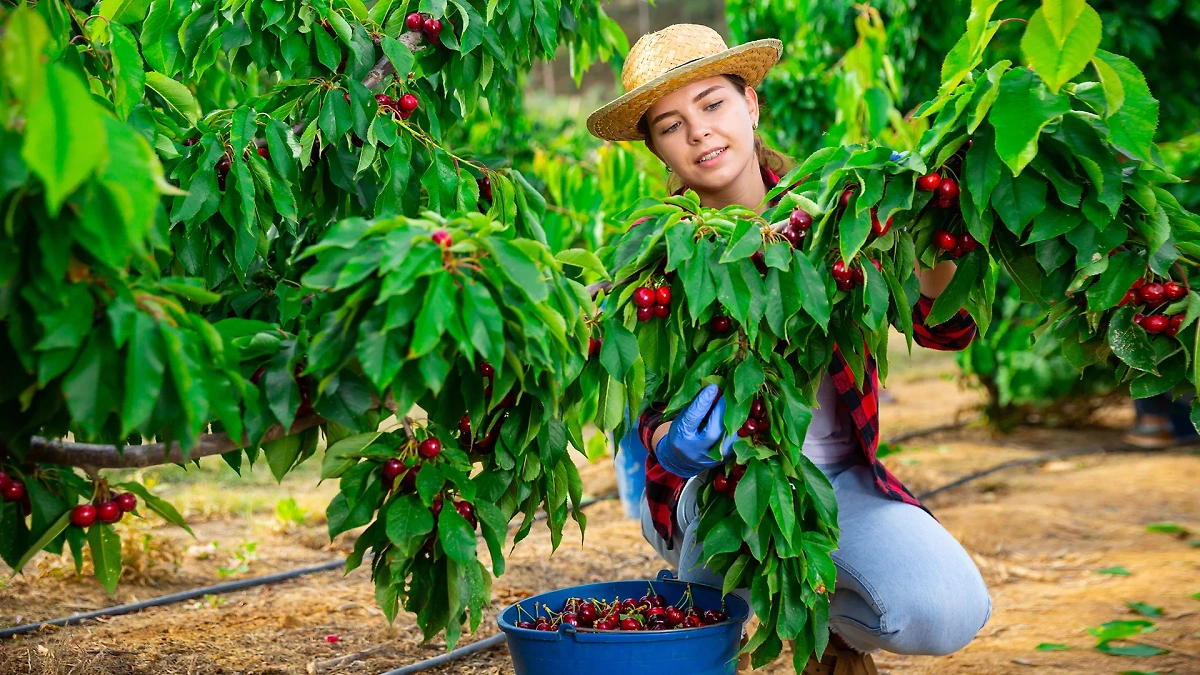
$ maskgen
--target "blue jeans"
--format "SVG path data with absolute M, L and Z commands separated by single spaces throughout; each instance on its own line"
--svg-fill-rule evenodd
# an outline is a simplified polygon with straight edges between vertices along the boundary
M 985 584 L 974 562 L 954 537 L 923 509 L 887 498 L 876 487 L 869 467 L 858 458 L 846 462 L 819 467 L 832 482 L 839 505 L 838 523 L 841 530 L 839 549 L 831 554 L 838 573 L 830 609 L 829 627 L 854 649 L 863 652 L 886 651 L 899 654 L 924 655 L 947 655 L 967 645 L 991 617 L 992 603 Z M 697 494 L 706 477 L 702 474 L 686 484 L 677 509 L 678 530 L 672 550 L 654 529 L 647 508 L 642 508 L 642 534 L 685 580 L 722 587 L 721 576 L 697 563 L 702 557 L 702 545 L 694 539 L 698 518 Z M 749 602 L 747 588 L 734 591 Z

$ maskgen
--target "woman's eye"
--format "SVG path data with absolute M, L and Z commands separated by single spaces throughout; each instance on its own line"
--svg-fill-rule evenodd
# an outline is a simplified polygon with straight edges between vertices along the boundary
M 670 133 L 678 127 L 680 123 L 676 122 L 661 131 L 662 134 Z
M 713 110 L 720 106 L 723 102 L 721 99 L 710 104 L 706 108 L 706 110 Z

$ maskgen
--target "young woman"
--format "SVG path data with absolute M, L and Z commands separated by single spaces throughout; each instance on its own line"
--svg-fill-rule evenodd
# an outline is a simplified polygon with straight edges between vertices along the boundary
M 869 653 L 880 650 L 903 654 L 946 655 L 968 644 L 991 616 L 991 598 L 975 564 L 959 543 L 876 458 L 878 439 L 878 374 L 872 358 L 860 387 L 836 349 L 833 363 L 821 386 L 802 450 L 831 481 L 839 504 L 840 548 L 832 554 L 838 573 L 830 609 L 831 644 L 824 660 L 807 664 L 805 674 L 867 675 L 877 673 Z M 764 198 L 784 168 L 778 155 L 764 148 L 756 133 L 760 111 L 755 87 L 782 53 L 779 40 L 762 40 L 728 49 L 718 33 L 704 26 L 680 24 L 643 36 L 629 52 L 621 77 L 626 94 L 593 113 L 587 122 L 592 133 L 607 140 L 643 140 L 682 185 L 695 191 L 703 206 L 720 208 L 734 203 L 765 210 Z M 709 386 L 673 421 L 662 420 L 652 409 L 640 419 L 640 436 L 648 449 L 646 498 L 642 512 L 643 534 L 684 579 L 721 586 L 721 578 L 701 565 L 702 550 L 693 533 L 699 521 L 696 495 L 708 478 L 708 470 L 724 463 L 709 459 L 709 450 L 720 442 L 727 455 L 733 439 L 723 438 L 723 403 L 715 386 Z M 976 327 L 965 311 L 939 326 L 925 326 L 924 319 L 954 273 L 954 263 L 945 262 L 930 270 L 917 270 L 922 294 L 913 311 L 914 337 L 921 346 L 943 350 L 963 349 L 975 335 Z

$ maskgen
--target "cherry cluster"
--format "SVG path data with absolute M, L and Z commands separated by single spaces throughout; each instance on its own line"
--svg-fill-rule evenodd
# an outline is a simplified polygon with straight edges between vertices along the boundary
M 978 242 L 968 231 L 956 235 L 944 229 L 934 231 L 933 242 L 938 248 L 949 254 L 951 258 L 957 259 L 974 250 L 978 247 Z
M 658 631 L 701 627 L 721 623 L 727 619 L 724 613 L 717 609 L 702 610 L 694 604 L 690 588 L 676 605 L 668 605 L 662 595 L 655 593 L 651 587 L 648 593 L 639 599 L 616 599 L 609 601 L 594 598 L 586 599 L 574 597 L 567 600 L 562 610 L 555 613 L 547 606 L 535 607 L 535 615 L 516 624 L 517 628 L 545 631 L 557 631 L 563 624 L 580 628 L 609 631 Z M 518 604 L 518 616 L 526 612 Z M 540 614 L 543 607 L 547 615 Z
M 1172 280 L 1163 283 L 1156 281 L 1147 282 L 1143 279 L 1137 279 L 1117 305 L 1136 304 L 1152 310 L 1169 302 L 1181 300 L 1187 296 L 1189 289 L 1185 284 Z M 1169 316 L 1162 314 L 1146 314 L 1138 313 L 1133 318 L 1133 322 L 1150 334 L 1164 334 L 1174 339 L 1184 320 L 1184 314 Z
M 113 524 L 119 522 L 125 514 L 133 511 L 137 508 L 138 502 L 135 495 L 131 493 L 114 494 L 110 499 L 97 504 L 84 504 L 75 506 L 71 511 L 70 520 L 71 524 L 80 528 L 90 527 L 98 521 L 105 524 Z
M 755 399 L 751 405 L 748 418 L 739 429 L 737 433 L 739 437 L 747 437 L 768 429 L 769 424 L 766 407 L 762 399 Z
M 712 483 L 714 490 L 733 498 L 738 483 L 745 473 L 745 465 L 739 464 L 734 464 L 728 476 L 723 473 L 718 473 L 713 479 Z M 741 435 L 740 429 L 738 434 Z
M 666 318 L 670 315 L 671 290 L 668 285 L 661 285 L 656 288 L 642 286 L 635 289 L 632 298 L 634 303 L 637 307 L 637 320 L 645 323 L 655 317 Z
M 837 260 L 832 264 L 831 273 L 839 290 L 848 291 L 852 289 L 856 286 L 864 285 L 865 277 L 860 265 L 850 266 L 841 260 Z M 882 265 L 879 260 L 871 259 L 870 262 L 878 271 L 882 272 Z
M 795 208 L 789 216 L 788 222 L 778 233 L 785 238 L 794 249 L 800 248 L 810 229 L 812 224 L 812 215 L 800 208 Z
M 916 186 L 918 190 L 935 193 L 935 204 L 939 207 L 944 209 L 954 207 L 961 192 L 958 182 L 952 177 L 948 176 L 943 177 L 937 171 L 918 178 Z
M 407 15 L 405 19 L 405 25 L 409 31 L 416 32 L 421 32 L 428 41 L 433 44 L 440 44 L 440 34 L 442 30 L 442 22 L 438 19 L 416 12 Z
M 500 434 L 501 427 L 507 418 L 508 412 L 501 412 L 501 418 L 483 439 L 474 439 L 469 414 L 464 414 L 460 420 L 458 427 L 460 433 L 459 442 L 460 447 L 478 453 L 490 453 L 494 448 Z M 494 366 L 484 359 L 478 364 L 478 372 L 486 381 L 484 391 L 485 401 L 490 401 L 492 397 L 495 372 Z M 511 390 L 495 408 L 499 411 L 505 411 L 516 403 L 516 392 Z
M 416 95 L 409 93 L 405 93 L 395 100 L 389 95 L 380 93 L 375 95 L 375 99 L 378 105 L 381 110 L 391 110 L 394 115 L 398 116 L 402 119 L 407 120 L 419 106 L 419 100 Z M 345 95 L 348 103 L 350 101 L 348 91 Z

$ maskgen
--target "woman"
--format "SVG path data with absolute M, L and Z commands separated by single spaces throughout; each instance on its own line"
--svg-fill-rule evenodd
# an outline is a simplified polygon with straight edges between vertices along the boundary
M 902 654 L 946 655 L 965 646 L 990 618 L 991 601 L 980 573 L 964 549 L 875 457 L 878 443 L 878 374 L 870 358 L 862 387 L 857 386 L 840 352 L 835 349 L 834 361 L 819 389 L 803 451 L 831 480 L 839 504 L 840 548 L 832 554 L 838 573 L 830 609 L 831 646 L 822 662 L 809 661 L 805 674 L 865 675 L 877 672 L 869 654 L 880 649 Z M 765 210 L 764 197 L 783 169 L 776 154 L 764 149 L 756 134 L 760 110 L 754 88 L 782 53 L 779 40 L 761 40 L 729 49 L 716 32 L 704 26 L 677 25 L 643 36 L 630 51 L 621 74 L 626 94 L 591 114 L 587 124 L 594 135 L 607 140 L 642 140 L 684 186 L 695 191 L 703 206 L 720 208 L 734 203 Z M 727 454 L 733 439 L 725 437 L 720 421 L 725 407 L 715 386 L 709 386 L 671 423 L 651 410 L 639 421 L 640 436 L 648 449 L 646 499 L 642 511 L 643 534 L 685 579 L 722 586 L 717 574 L 698 565 L 702 548 L 693 535 L 699 519 L 696 495 L 707 479 L 707 470 L 724 463 L 709 458 L 709 450 L 720 442 Z M 918 270 L 922 296 L 913 310 L 914 338 L 922 346 L 943 350 L 963 349 L 975 335 L 976 327 L 965 311 L 934 328 L 923 324 L 933 301 L 946 287 L 956 269 L 950 261 L 929 270 Z

